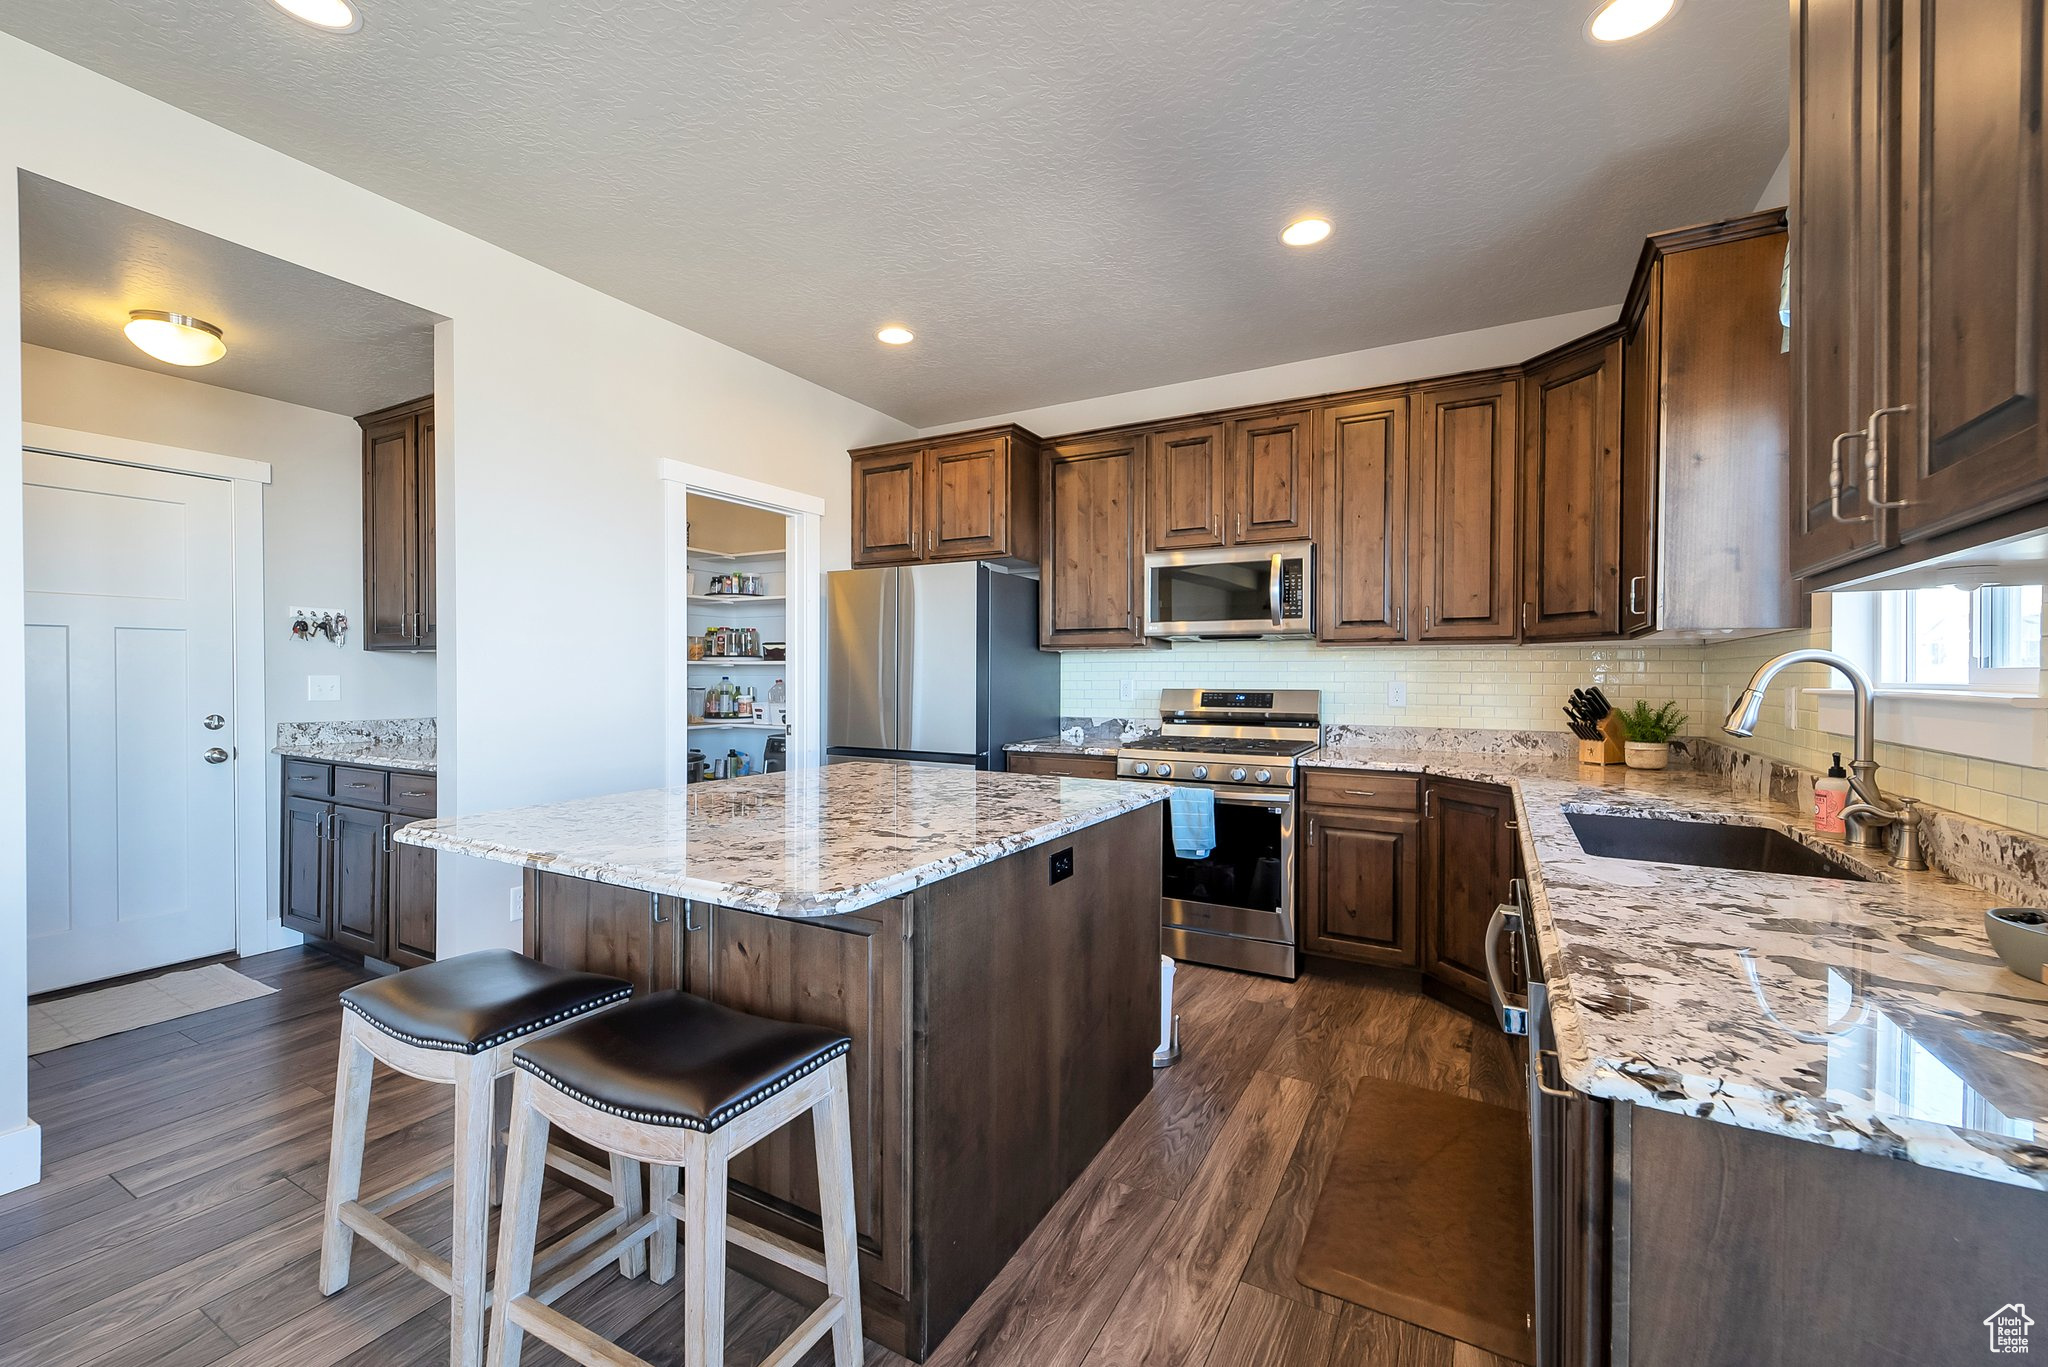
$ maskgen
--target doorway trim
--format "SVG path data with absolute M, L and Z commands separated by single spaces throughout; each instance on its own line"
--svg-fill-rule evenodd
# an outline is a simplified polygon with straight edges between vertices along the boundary
M 658 472 L 664 484 L 665 638 L 665 782 L 681 787 L 687 774 L 688 735 L 687 642 L 684 608 L 690 588 L 687 561 L 688 495 L 694 491 L 789 518 L 786 599 L 788 637 L 797 653 L 786 675 L 792 721 L 789 758 L 791 769 L 812 769 L 822 763 L 822 522 L 827 508 L 823 498 L 724 471 L 664 458 Z
M 266 737 L 263 554 L 263 487 L 273 481 L 270 463 L 25 422 L 22 428 L 22 448 L 26 451 L 222 480 L 230 482 L 233 546 L 232 663 L 233 693 L 234 841 L 233 868 L 235 940 L 238 954 L 249 955 L 299 942 L 300 936 L 283 930 L 271 914 L 267 869 L 269 830 L 265 797 L 266 762 L 270 746 Z

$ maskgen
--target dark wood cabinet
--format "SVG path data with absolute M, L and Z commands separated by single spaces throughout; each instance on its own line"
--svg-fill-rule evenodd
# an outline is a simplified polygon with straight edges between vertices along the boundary
M 1399 394 L 1332 405 L 1320 411 L 1323 509 L 1319 520 L 1317 638 L 1328 643 L 1405 640 L 1410 564 L 1409 510 L 1411 491 L 1406 395 Z
M 1622 339 L 1616 328 L 1530 362 L 1522 381 L 1521 636 L 1528 640 L 1564 640 L 1609 637 L 1620 634 Z
M 1306 407 L 1236 418 L 1229 425 L 1229 468 L 1231 499 L 1230 538 L 1235 545 L 1309 539 L 1314 535 L 1316 507 L 1319 497 L 1316 466 L 1317 436 L 1314 410 Z
M 677 899 L 558 874 L 529 870 L 524 873 L 522 900 L 523 953 L 550 964 L 619 977 L 633 983 L 637 993 L 684 987 L 682 904 Z
M 1112 756 L 1075 755 L 1025 752 L 1007 754 L 1005 760 L 1007 772 L 1039 776 L 1072 777 L 1111 779 L 1116 778 L 1116 759 Z
M 363 432 L 363 525 L 364 621 L 359 624 L 363 649 L 423 651 L 435 649 L 433 409 L 431 397 L 359 417 Z
M 364 956 L 411 967 L 434 959 L 436 948 L 436 857 L 430 849 L 394 844 L 392 832 L 414 819 L 433 815 L 435 786 L 431 777 L 358 766 L 341 766 L 288 759 L 283 762 L 284 793 L 281 814 L 280 919 L 282 926 Z
M 1417 640 L 1505 641 L 1516 636 L 1515 494 L 1518 438 L 1518 375 L 1509 373 L 1451 385 L 1423 387 L 1410 400 L 1415 469 L 1414 610 L 1423 618 L 1410 635 Z
M 1823 588 L 2048 525 L 2048 427 L 2042 422 L 2041 397 L 2048 374 L 2048 163 L 2041 118 L 2044 53 L 2038 4 L 1981 4 L 1968 0 L 1794 0 L 1793 12 L 1793 567 Z
M 1305 858 L 1301 860 L 1298 891 L 1302 951 L 1363 962 L 1414 968 L 1419 962 L 1423 872 L 1421 821 L 1413 815 L 1313 807 L 1306 812 Z
M 901 443 L 852 451 L 853 564 L 860 567 L 946 561 L 988 559 L 1024 564 L 1038 558 L 1040 448 L 1036 439 L 1019 428 L 1005 427 L 927 442 Z
M 1155 430 L 1145 436 L 1150 503 L 1148 523 L 1150 548 L 1159 551 L 1223 546 L 1228 540 L 1227 518 L 1230 483 L 1226 430 L 1220 423 Z
M 1484 1003 L 1491 1000 L 1485 953 L 1485 935 L 1496 907 L 1510 900 L 1515 867 L 1513 797 L 1506 788 L 1457 780 L 1429 779 L 1424 791 L 1427 861 L 1424 875 L 1429 891 L 1422 943 L 1422 966 L 1426 977 Z
M 1145 435 L 1127 434 L 1059 444 L 1051 449 L 1042 465 L 1044 557 L 1041 566 L 1040 638 L 1042 647 L 1055 649 L 1097 647 L 1126 648 L 1143 645 L 1142 559 L 1145 542 Z

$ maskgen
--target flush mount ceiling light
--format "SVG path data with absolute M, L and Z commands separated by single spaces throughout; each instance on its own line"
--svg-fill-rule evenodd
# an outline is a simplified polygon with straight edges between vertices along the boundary
M 1328 238 L 1332 231 L 1332 226 L 1327 220 L 1311 217 L 1297 220 L 1289 224 L 1281 233 L 1281 239 L 1287 246 L 1304 247 L 1319 243 Z
M 124 331 L 129 340 L 148 355 L 169 364 L 191 367 L 207 365 L 222 359 L 226 353 L 222 330 L 215 325 L 187 315 L 157 310 L 132 310 Z
M 881 328 L 876 334 L 877 339 L 886 345 L 897 346 L 905 345 L 914 340 L 914 332 L 900 325 L 889 325 Z
M 361 16 L 349 0 L 270 0 L 275 7 L 299 21 L 324 32 L 340 34 L 353 33 L 361 27 Z
M 1606 0 L 1590 14 L 1585 31 L 1589 40 L 1597 44 L 1611 44 L 1641 35 L 1668 19 L 1679 6 L 1680 0 Z

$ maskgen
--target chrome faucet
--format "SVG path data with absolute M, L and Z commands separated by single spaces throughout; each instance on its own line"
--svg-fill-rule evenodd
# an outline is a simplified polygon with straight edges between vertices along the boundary
M 1893 865 L 1903 870 L 1925 870 L 1926 865 L 1920 849 L 1919 812 L 1911 799 L 1891 805 L 1878 788 L 1874 755 L 1874 688 L 1867 674 L 1852 660 L 1826 649 L 1802 649 L 1779 654 L 1759 667 L 1724 721 L 1724 730 L 1733 736 L 1752 737 L 1770 681 L 1784 669 L 1797 664 L 1814 663 L 1829 666 L 1848 678 L 1854 695 L 1854 732 L 1850 784 L 1856 800 L 1843 809 L 1848 844 L 1863 849 L 1886 849 L 1885 829 L 1896 824 L 1901 830 Z

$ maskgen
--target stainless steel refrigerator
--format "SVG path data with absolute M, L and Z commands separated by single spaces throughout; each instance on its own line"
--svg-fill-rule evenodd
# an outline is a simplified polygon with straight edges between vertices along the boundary
M 1001 770 L 1005 743 L 1052 734 L 1058 728 L 1059 656 L 1038 650 L 1038 581 L 971 562 L 839 571 L 828 576 L 826 704 L 828 759 L 877 758 L 946 763 Z

